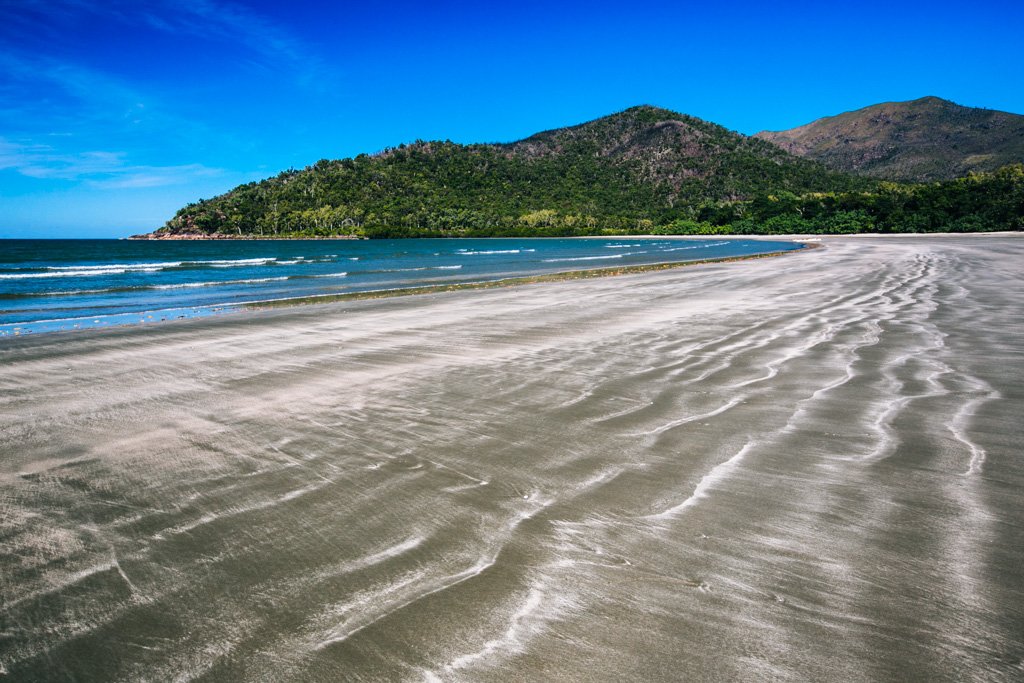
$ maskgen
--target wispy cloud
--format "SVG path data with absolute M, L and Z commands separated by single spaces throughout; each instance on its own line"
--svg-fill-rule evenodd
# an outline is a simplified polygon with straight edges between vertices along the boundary
M 128 149 L 144 157 L 159 149 L 177 162 L 194 160 L 183 156 L 194 149 L 242 150 L 253 147 L 253 139 L 232 126 L 223 111 L 211 116 L 205 109 L 205 100 L 233 87 L 236 77 L 260 82 L 272 77 L 275 88 L 287 81 L 319 98 L 323 88 L 331 88 L 330 72 L 300 39 L 271 19 L 231 0 L 113 0 L 100 2 L 73 0 L 0 0 L 0 119 L 0 134 L 10 139 L 45 141 L 51 133 L 74 132 L 80 151 L 90 147 Z M 91 40 L 102 40 L 100 33 L 116 41 L 119 36 L 133 36 L 134 41 L 149 39 L 155 46 L 153 54 L 124 51 L 125 60 L 97 58 Z M 237 118 L 251 123 L 252 100 L 245 91 L 236 90 L 233 97 L 217 102 L 218 108 L 247 107 Z M 196 72 L 195 55 L 210 53 L 209 72 Z M 192 57 L 178 66 L 178 57 L 166 51 L 187 50 Z M 149 64 L 160 77 L 150 76 Z
M 113 106 L 125 111 L 140 104 L 146 97 L 140 92 L 116 77 L 103 72 L 83 66 L 72 61 L 63 60 L 43 55 L 20 54 L 10 51 L 6 52 L 0 51 L 0 69 L 4 74 L 3 79 L 6 91 L 15 91 L 20 87 L 43 84 L 58 91 L 50 90 L 47 96 L 49 101 L 35 104 L 37 108 L 44 106 L 56 107 L 55 98 L 70 97 L 81 103 L 101 103 L 106 113 Z
M 174 166 L 132 166 L 126 167 L 118 174 L 113 177 L 98 180 L 94 179 L 87 180 L 87 185 L 101 189 L 131 189 L 161 187 L 187 184 L 203 178 L 220 177 L 225 176 L 225 170 L 212 168 L 197 164 Z
M 185 0 L 163 5 L 159 14 L 148 10 L 142 15 L 154 28 L 178 35 L 190 35 L 215 39 L 219 41 L 244 45 L 248 50 L 273 62 L 306 69 L 317 66 L 318 61 L 308 51 L 301 41 L 292 36 L 284 29 L 263 16 L 241 5 L 228 2 L 208 0 Z
M 224 170 L 196 164 L 161 166 L 131 164 L 124 152 L 92 151 L 72 153 L 62 152 L 48 145 L 19 143 L 0 138 L 0 170 L 13 170 L 22 175 L 36 179 L 78 181 L 99 189 L 122 189 L 147 188 L 186 184 L 199 179 L 226 175 Z
M 135 0 L 108 0 L 104 2 L 73 0 L 18 0 L 12 3 L 0 0 L 0 9 L 8 4 L 14 5 L 5 20 L 7 30 L 0 24 L 0 33 L 39 36 L 41 44 L 57 45 L 81 20 L 100 19 L 107 23 L 120 24 L 129 30 L 147 29 L 175 37 L 200 40 L 237 48 L 236 65 L 257 64 L 260 68 L 286 73 L 298 84 L 315 88 L 324 87 L 331 78 L 331 72 L 303 40 L 270 17 L 242 4 L 225 0 L 152 0 L 146 3 Z
M 0 105 L 0 135 L 30 147 L 35 143 L 46 145 L 56 144 L 55 138 L 69 138 L 61 143 L 66 147 L 74 143 L 76 155 L 89 155 L 88 147 L 116 147 L 132 149 L 136 155 L 151 153 L 154 148 L 173 151 L 181 161 L 181 152 L 188 149 L 194 140 L 231 140 L 231 135 L 212 130 L 206 121 L 175 111 L 173 96 L 127 82 L 115 75 L 50 56 L 0 52 L 0 101 L 6 96 L 7 106 Z

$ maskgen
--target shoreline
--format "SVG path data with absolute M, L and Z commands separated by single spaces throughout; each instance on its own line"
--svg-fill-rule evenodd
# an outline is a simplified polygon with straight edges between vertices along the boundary
M 1024 231 L 993 231 L 981 233 L 918 233 L 815 235 L 796 234 L 786 235 L 721 235 L 717 236 L 677 235 L 635 235 L 618 237 L 640 240 L 672 239 L 679 240 L 705 240 L 710 239 L 790 242 L 800 245 L 798 249 L 721 258 L 575 270 L 471 282 L 464 282 L 270 299 L 238 303 L 222 302 L 197 306 L 171 307 L 107 315 L 13 323 L 0 330 L 0 346 L 15 340 L 64 333 L 81 334 L 90 330 L 104 330 L 160 326 L 172 322 L 180 323 L 196 319 L 224 318 L 248 312 L 342 302 L 375 300 L 463 291 L 489 290 L 552 282 L 566 282 L 656 272 L 701 265 L 756 260 L 821 248 L 855 239 L 859 242 L 873 240 L 892 241 L 902 237 L 914 242 L 930 237 L 939 239 L 1024 238 Z M 79 321 L 101 318 L 103 323 L 82 325 Z M 490 240 L 515 240 L 524 238 L 510 237 L 495 237 Z M 608 239 L 600 236 L 583 236 L 574 239 Z M 280 238 L 280 240 L 304 241 L 300 238 Z
M 932 236 L 965 236 L 978 235 L 997 236 L 1024 235 L 1024 231 L 998 230 L 994 231 L 962 232 L 850 233 L 790 233 L 777 235 L 763 234 L 746 235 L 737 233 L 721 234 L 638 234 L 582 235 L 560 236 L 500 236 L 478 237 L 461 236 L 457 237 L 440 236 L 430 237 L 405 237 L 383 238 L 395 240 L 416 239 L 444 239 L 448 240 L 473 239 L 499 240 L 506 239 L 655 239 L 674 238 L 707 239 L 773 239 L 871 237 Z M 204 235 L 186 234 L 163 236 L 155 236 L 155 233 L 145 233 L 116 239 L 135 241 L 320 241 L 330 240 L 359 241 L 376 239 L 371 237 L 338 235 L 330 236 L 267 236 L 216 234 Z
M 312 241 L 335 240 L 352 241 L 367 240 L 371 238 L 361 236 L 346 236 L 342 235 L 330 236 L 302 236 L 304 237 L 238 235 L 218 234 L 203 235 L 185 234 L 161 236 L 157 236 L 153 233 L 148 233 L 119 238 L 124 240 L 135 241 L 235 241 L 301 241 L 305 240 Z
M 68 318 L 61 318 L 0 325 L 0 345 L 5 340 L 61 333 L 80 333 L 86 330 L 128 328 L 144 325 L 148 327 L 155 325 L 201 318 L 222 317 L 264 309 L 318 305 L 336 302 L 380 299 L 460 291 L 514 287 L 532 284 L 601 278 L 661 271 L 697 265 L 753 260 L 785 255 L 822 247 L 821 243 L 799 243 L 799 248 L 785 251 L 772 251 L 745 255 L 693 260 L 575 270 L 475 281 L 303 296 L 235 303 L 223 302 L 198 306 L 185 306 Z M 95 320 L 95 324 L 83 324 L 79 321 Z M 32 326 L 42 326 L 38 330 Z
M 824 247 L 819 243 L 808 243 L 799 249 L 729 257 L 684 261 L 567 271 L 483 281 L 411 287 L 277 299 L 239 304 L 244 309 L 262 309 L 312 305 L 345 301 L 379 299 L 460 291 L 517 287 L 525 285 L 613 277 L 669 270 L 692 266 L 756 260 L 798 253 Z

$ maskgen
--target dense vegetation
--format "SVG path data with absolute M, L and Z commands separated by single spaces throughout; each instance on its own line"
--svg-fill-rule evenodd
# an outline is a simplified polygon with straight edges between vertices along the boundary
M 1024 162 L 1024 116 L 986 109 L 966 107 L 935 97 L 925 97 L 913 101 L 884 103 L 821 119 L 787 131 L 758 133 L 758 137 L 774 143 L 794 154 L 821 162 L 832 169 L 881 179 L 917 182 L 953 179 L 974 172 L 993 171 L 1005 165 Z
M 781 234 L 804 233 L 829 234 L 877 232 L 885 233 L 972 232 L 998 230 L 1024 230 L 1024 165 L 1005 166 L 994 173 L 973 174 L 954 180 L 924 184 L 903 184 L 884 182 L 868 192 L 812 193 L 798 195 L 782 193 L 760 197 L 731 206 L 737 218 L 727 222 L 722 214 L 712 211 L 699 222 L 685 222 L 668 226 L 660 231 L 682 234 L 726 233 L 741 234 Z
M 653 107 L 639 107 L 586 124 L 542 133 L 513 144 L 464 146 L 449 142 L 415 142 L 374 155 L 334 161 L 322 160 L 304 170 L 294 170 L 182 208 L 158 234 L 270 237 L 350 235 L 364 237 L 475 236 L 558 236 L 645 233 L 678 234 L 968 230 L 1024 228 L 1024 180 L 1020 166 L 951 182 L 928 185 L 882 183 L 828 170 L 818 163 L 794 157 L 775 145 L 728 131 L 714 124 Z

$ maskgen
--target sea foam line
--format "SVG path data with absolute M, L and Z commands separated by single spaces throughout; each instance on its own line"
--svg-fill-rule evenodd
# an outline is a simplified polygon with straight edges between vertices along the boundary
M 282 276 L 278 277 L 258 278 L 249 279 L 220 281 L 212 281 L 158 285 L 152 285 L 138 289 L 153 289 L 157 290 L 187 288 L 228 285 L 245 284 L 252 284 L 286 280 L 291 279 L 287 276 Z
M 441 266 L 428 266 L 404 268 L 386 269 L 360 271 L 360 274 L 376 274 L 389 273 L 412 272 L 416 272 L 434 270 L 457 270 L 462 268 L 462 265 L 445 265 Z
M 8 280 L 72 277 L 84 277 L 108 275 L 122 274 L 130 272 L 135 273 L 157 272 L 162 269 L 158 267 L 149 267 L 145 268 L 118 268 L 69 270 L 65 270 L 52 272 L 34 273 L 0 274 L 0 279 Z
M 55 271 L 77 271 L 98 270 L 119 269 L 130 270 L 154 268 L 165 268 L 182 266 L 183 262 L 177 261 L 175 262 L 131 263 L 127 264 L 110 264 L 88 265 L 64 266 L 46 266 L 46 270 Z
M 484 255 L 507 254 L 518 254 L 522 252 L 534 252 L 536 249 L 519 249 L 497 250 L 475 250 L 459 249 L 456 253 L 460 255 Z
M 151 273 L 167 269 L 189 267 L 212 267 L 219 268 L 238 267 L 252 265 L 264 265 L 277 261 L 276 256 L 250 259 L 229 259 L 162 262 L 122 263 L 64 266 L 38 266 L 45 272 L 15 273 L 0 273 L 0 279 L 5 280 L 33 279 L 65 277 L 84 277 L 133 273 Z M 281 261 L 282 264 L 306 262 L 298 259 L 298 261 Z
M 274 257 L 269 258 L 249 259 L 227 260 L 196 261 L 190 262 L 186 262 L 186 265 L 191 265 L 208 266 L 217 268 L 238 267 L 250 265 L 264 265 L 276 261 Z
M 587 261 L 596 260 L 618 259 L 631 254 L 627 253 L 625 254 L 615 254 L 603 256 L 572 257 L 551 259 L 543 259 L 543 262 L 549 263 L 562 262 Z

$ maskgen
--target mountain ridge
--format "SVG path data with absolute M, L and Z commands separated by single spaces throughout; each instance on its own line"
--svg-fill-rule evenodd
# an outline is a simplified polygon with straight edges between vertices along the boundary
M 1003 111 L 963 106 L 935 96 L 928 96 L 909 101 L 880 103 L 832 116 L 828 116 L 788 130 L 759 132 L 754 137 L 771 142 L 798 156 L 818 161 L 835 170 L 879 179 L 912 182 L 947 180 L 974 172 L 993 171 L 1008 164 L 1024 162 L 1024 116 Z

